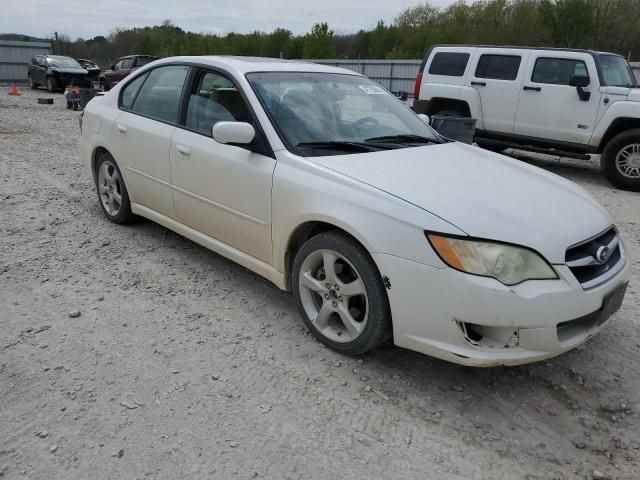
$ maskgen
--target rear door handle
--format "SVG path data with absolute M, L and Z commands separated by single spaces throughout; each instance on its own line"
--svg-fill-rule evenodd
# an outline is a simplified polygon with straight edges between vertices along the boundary
M 471 85 L 474 86 L 486 86 L 486 82 L 471 81 Z
M 181 155 L 185 157 L 189 157 L 191 155 L 192 151 L 189 147 L 179 144 L 176 144 L 176 149 Z
M 126 135 L 127 131 L 128 131 L 127 127 L 121 124 L 117 124 L 116 126 L 118 130 L 121 134 Z
M 541 87 L 524 86 L 523 89 L 523 90 L 528 91 L 534 91 L 539 92 L 541 91 Z

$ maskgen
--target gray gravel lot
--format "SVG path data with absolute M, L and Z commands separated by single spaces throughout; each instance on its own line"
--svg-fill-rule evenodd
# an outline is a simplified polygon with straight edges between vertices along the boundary
M 91 180 L 77 156 L 78 113 L 66 110 L 59 94 L 53 106 L 37 105 L 36 96 L 51 96 L 42 90 L 11 98 L 2 87 L 0 95 L 0 474 L 7 478 L 52 479 L 216 478 L 223 479 L 546 479 L 640 479 L 640 301 L 640 194 L 613 190 L 599 174 L 597 162 L 521 157 L 583 185 L 609 210 L 634 253 L 633 275 L 623 307 L 599 336 L 574 351 L 547 362 L 515 368 L 467 369 L 388 345 L 362 358 L 341 357 L 318 344 L 302 324 L 290 296 L 256 275 L 147 220 L 123 228 L 106 222 L 100 210 Z

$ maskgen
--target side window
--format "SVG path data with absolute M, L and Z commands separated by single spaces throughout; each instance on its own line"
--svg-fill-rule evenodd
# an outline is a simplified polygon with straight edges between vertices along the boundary
M 532 75 L 532 82 L 539 83 L 561 85 L 569 85 L 569 80 L 572 75 L 588 75 L 586 64 L 581 60 L 553 58 L 537 58 Z
M 231 81 L 220 73 L 201 71 L 198 76 L 189 97 L 186 120 L 186 128 L 210 136 L 213 125 L 221 121 L 232 121 L 251 122 L 248 110 L 240 93 Z
M 128 69 L 130 68 L 131 60 L 132 59 L 128 58 L 122 61 L 122 65 L 119 67 L 123 69 Z
M 122 68 L 123 62 L 123 60 L 119 60 L 114 66 L 114 70 L 118 70 L 118 69 Z
M 434 56 L 429 69 L 429 74 L 438 75 L 455 76 L 459 77 L 464 75 L 465 69 L 470 56 L 470 53 L 441 52 L 437 52 Z
M 146 74 L 135 79 L 126 85 L 123 89 L 121 96 L 121 106 L 123 109 L 130 110 L 132 106 L 136 96 L 140 88 L 147 76 Z
M 147 76 L 146 80 L 135 97 L 131 111 L 137 113 L 159 120 L 174 124 L 178 124 L 178 115 L 180 100 L 184 83 L 189 69 L 187 66 L 171 66 L 159 67 L 151 71 Z
M 475 76 L 479 78 L 505 80 L 515 80 L 517 77 L 521 61 L 521 57 L 508 55 L 483 54 L 480 58 L 476 69 Z

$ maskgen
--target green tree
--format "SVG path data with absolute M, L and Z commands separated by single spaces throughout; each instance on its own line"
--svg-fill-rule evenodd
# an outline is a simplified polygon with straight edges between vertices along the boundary
M 310 59 L 318 59 L 335 58 L 335 50 L 334 31 L 329 29 L 328 23 L 316 23 L 312 28 L 310 33 L 305 36 L 303 47 L 303 58 Z

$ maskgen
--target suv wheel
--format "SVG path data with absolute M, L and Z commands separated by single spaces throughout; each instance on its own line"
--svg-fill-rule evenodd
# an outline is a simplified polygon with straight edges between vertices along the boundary
M 46 81 L 47 89 L 51 94 L 57 90 L 57 83 L 55 79 L 53 77 L 49 76 Z
M 30 88 L 33 89 L 37 89 L 38 85 L 39 84 L 35 83 L 31 75 L 28 75 L 28 83 Z
M 601 167 L 605 176 L 610 183 L 619 188 L 634 191 L 640 191 L 640 129 L 634 129 L 620 133 L 608 142 L 603 151 L 601 158 Z
M 102 153 L 99 157 L 96 164 L 96 185 L 101 207 L 107 219 L 116 224 L 123 224 L 132 220 L 133 216 L 127 190 L 121 173 L 115 161 L 111 155 L 107 153 Z
M 357 355 L 371 350 L 379 346 L 391 337 L 391 315 L 386 291 L 380 274 L 373 260 L 363 247 L 352 238 L 337 232 L 325 232 L 311 238 L 300 248 L 294 260 L 292 281 L 295 300 L 305 323 L 319 341 L 338 352 L 349 355 Z

